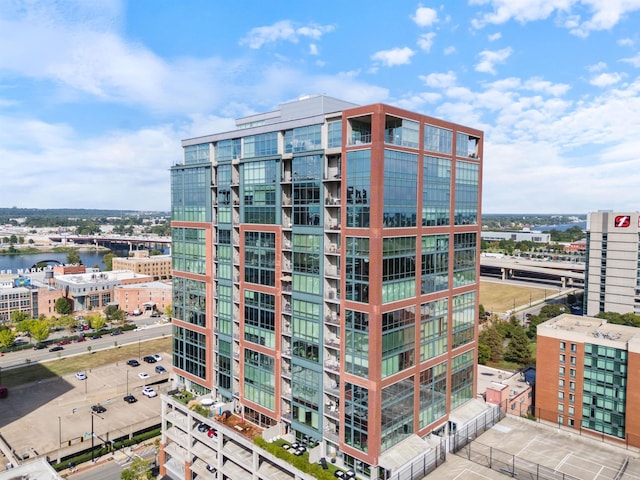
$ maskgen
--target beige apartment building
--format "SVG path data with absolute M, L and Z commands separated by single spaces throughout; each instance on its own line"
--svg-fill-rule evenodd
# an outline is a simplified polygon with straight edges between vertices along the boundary
M 150 276 L 157 280 L 165 280 L 171 278 L 171 273 L 172 263 L 170 255 L 161 255 L 149 256 L 149 252 L 145 250 L 134 251 L 132 257 L 114 257 L 112 261 L 112 270 L 130 270 L 136 273 Z

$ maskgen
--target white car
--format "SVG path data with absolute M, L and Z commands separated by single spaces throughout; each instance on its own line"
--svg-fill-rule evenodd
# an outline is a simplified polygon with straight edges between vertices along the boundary
M 149 355 L 154 358 L 156 362 L 160 362 L 162 359 L 161 355 L 157 354 L 152 354 L 154 355 Z
M 139 378 L 144 379 L 148 378 L 149 376 L 150 375 L 145 372 L 139 372 L 138 374 Z
M 142 394 L 150 398 L 157 396 L 157 394 L 155 390 L 151 387 L 147 387 L 149 386 L 142 388 Z
M 79 372 L 78 371 L 75 375 L 76 379 L 81 380 L 86 380 L 87 378 L 86 373 L 83 371 Z

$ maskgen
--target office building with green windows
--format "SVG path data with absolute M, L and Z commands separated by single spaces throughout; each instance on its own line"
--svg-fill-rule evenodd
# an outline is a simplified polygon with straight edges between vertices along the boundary
M 423 438 L 446 430 L 450 412 L 475 397 L 475 385 L 483 132 L 384 104 L 361 106 L 321 95 L 306 97 L 281 105 L 276 110 L 236 120 L 236 129 L 182 141 L 184 156 L 171 168 L 173 251 L 173 359 L 178 383 L 196 394 L 208 396 L 253 425 L 308 446 L 309 458 L 326 458 L 364 478 L 391 478 L 428 449 Z M 187 448 L 178 458 L 188 479 L 198 455 Z M 214 478 L 235 478 L 219 463 Z M 163 444 L 180 444 L 180 436 L 164 435 Z M 165 448 L 166 463 L 179 448 Z

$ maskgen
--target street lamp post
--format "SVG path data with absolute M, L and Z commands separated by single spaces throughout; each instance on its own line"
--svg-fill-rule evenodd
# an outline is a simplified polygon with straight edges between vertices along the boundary
M 91 416 L 91 461 L 93 465 L 94 459 L 94 414 L 92 411 Z
M 59 435 L 59 443 L 58 456 L 57 463 L 60 463 L 61 457 L 61 418 L 62 417 L 58 416 Z

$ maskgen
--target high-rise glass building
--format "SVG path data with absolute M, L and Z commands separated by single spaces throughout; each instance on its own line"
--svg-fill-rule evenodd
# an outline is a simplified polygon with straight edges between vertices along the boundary
M 483 133 L 479 130 L 382 104 L 359 106 L 325 96 L 311 96 L 280 105 L 277 110 L 238 119 L 235 130 L 182 141 L 185 156 L 171 168 L 172 194 L 174 367 L 180 385 L 231 405 L 248 420 L 264 428 L 276 427 L 298 439 L 310 440 L 328 458 L 338 457 L 362 477 L 378 478 L 394 469 L 393 454 L 402 441 L 446 429 L 449 412 L 474 397 L 475 386 Z
M 588 217 L 587 232 L 587 260 L 585 270 L 584 313 L 590 317 L 602 312 L 631 313 L 640 314 L 640 212 L 622 212 L 600 211 L 590 213 Z

